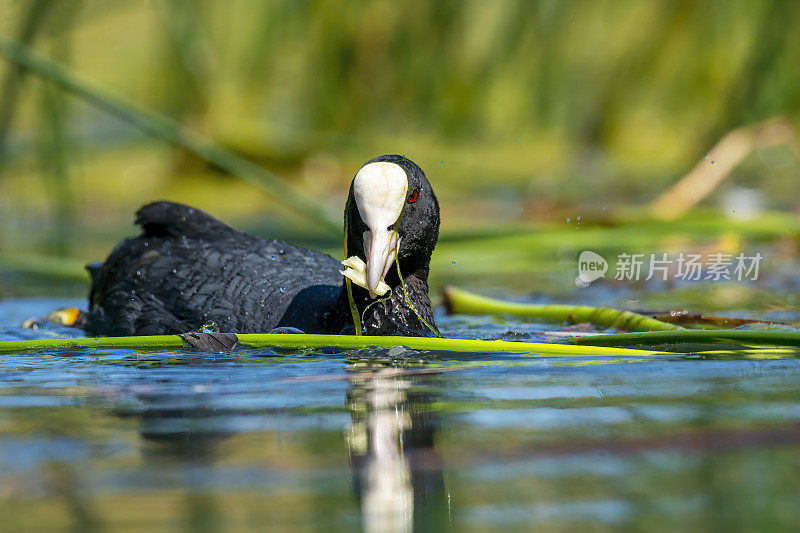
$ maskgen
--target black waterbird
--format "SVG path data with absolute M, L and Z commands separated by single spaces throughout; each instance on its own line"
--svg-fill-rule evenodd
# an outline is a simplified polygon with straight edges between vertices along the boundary
M 440 219 L 438 202 L 422 169 L 401 155 L 384 155 L 368 161 L 353 179 L 344 213 L 347 268 L 331 256 L 275 240 L 266 240 L 238 231 L 198 209 L 170 202 L 155 202 L 138 210 L 136 222 L 142 229 L 141 235 L 120 242 L 102 265 L 88 267 L 92 278 L 88 312 L 83 320 L 83 328 L 92 335 L 142 335 L 177 334 L 198 330 L 212 323 L 224 332 L 267 333 L 278 327 L 294 327 L 306 333 L 352 333 L 357 326 L 366 335 L 438 335 L 428 294 L 429 262 L 437 240 Z

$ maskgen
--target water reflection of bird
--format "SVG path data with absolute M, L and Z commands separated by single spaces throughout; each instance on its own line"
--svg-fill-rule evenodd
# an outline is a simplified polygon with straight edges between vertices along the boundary
M 394 368 L 353 367 L 344 403 L 351 415 L 351 424 L 347 436 L 354 492 L 360 505 L 364 531 L 447 531 L 450 527 L 450 505 L 444 479 L 442 459 L 435 445 L 438 427 L 438 419 L 431 405 L 436 398 L 433 394 L 420 388 L 422 378 Z M 185 518 L 192 531 L 198 530 L 196 524 L 221 524 L 228 514 L 220 502 L 223 489 L 215 488 L 214 467 L 231 452 L 220 444 L 242 431 L 236 427 L 235 418 L 252 413 L 250 408 L 225 408 L 220 405 L 219 391 L 194 381 L 181 385 L 173 383 L 170 387 L 146 385 L 135 387 L 132 397 L 117 398 L 114 415 L 139 419 L 142 457 L 146 466 L 181 474 L 170 477 L 183 489 Z M 202 357 L 194 360 L 197 365 L 218 364 L 218 358 L 206 359 Z
M 432 400 L 429 394 L 415 390 L 411 380 L 394 369 L 384 368 L 368 376 L 354 374 L 352 388 L 348 390 L 347 405 L 352 417 L 352 424 L 348 437 L 355 490 L 360 500 L 364 531 L 447 531 L 449 524 L 449 507 L 442 469 L 442 459 L 433 445 L 437 422 L 430 408 Z
M 353 313 L 363 317 L 364 334 L 428 335 L 437 333 L 429 298 L 427 281 L 430 258 L 438 237 L 439 211 L 437 200 L 423 171 L 409 159 L 396 155 L 384 155 L 367 162 L 354 177 L 345 211 L 346 244 L 349 258 L 345 274 L 351 281 L 354 312 L 351 307 L 339 261 L 330 256 L 278 241 L 261 239 L 239 232 L 200 210 L 168 202 L 151 203 L 138 210 L 136 223 L 142 227 L 142 235 L 120 242 L 102 266 L 90 267 L 93 280 L 84 328 L 91 334 L 122 335 L 168 334 L 195 331 L 212 322 L 225 332 L 266 332 L 281 326 L 295 327 L 307 333 L 338 333 L 354 322 Z

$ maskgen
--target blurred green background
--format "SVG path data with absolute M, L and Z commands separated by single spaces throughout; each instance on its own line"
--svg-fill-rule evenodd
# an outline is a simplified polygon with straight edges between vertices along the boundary
M 249 1 L 1 0 L 0 36 L 25 44 L 103 89 L 175 121 L 275 175 L 340 214 L 350 179 L 364 161 L 382 153 L 403 153 L 421 165 L 434 185 L 442 208 L 442 239 L 434 265 L 434 287 L 444 282 L 511 285 L 530 280 L 529 288 L 574 287 L 575 270 L 564 267 L 579 249 L 658 252 L 702 246 L 735 252 L 763 242 L 778 250 L 769 259 L 796 257 L 800 164 L 795 127 L 800 116 L 800 3 L 791 1 L 730 0 L 708 1 L 575 0 L 571 1 Z M 166 143 L 68 93 L 5 56 L 0 61 L 0 296 L 82 292 L 80 264 L 103 259 L 115 242 L 132 233 L 133 211 L 148 201 L 167 199 L 193 204 L 244 230 L 294 241 L 340 254 L 340 236 L 325 230 L 284 195 L 274 195 L 181 148 Z M 652 204 L 696 166 L 706 164 L 688 188 L 714 178 L 714 187 L 688 202 Z M 724 138 L 731 131 L 745 134 L 747 141 L 727 150 Z M 46 290 L 30 276 L 58 280 Z M 718 162 L 712 150 L 723 139 Z

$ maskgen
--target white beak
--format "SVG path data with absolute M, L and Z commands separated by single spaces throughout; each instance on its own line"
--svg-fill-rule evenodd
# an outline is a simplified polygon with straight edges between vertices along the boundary
M 394 228 L 390 229 L 398 220 L 402 211 L 408 186 L 408 180 L 405 171 L 397 164 L 386 162 L 375 162 L 363 166 L 355 177 L 353 188 L 355 201 L 362 219 L 369 229 L 363 233 L 363 244 L 366 257 L 366 276 L 367 288 L 372 298 L 376 297 L 378 286 L 388 272 L 396 257 L 396 250 L 399 243 L 397 232 Z

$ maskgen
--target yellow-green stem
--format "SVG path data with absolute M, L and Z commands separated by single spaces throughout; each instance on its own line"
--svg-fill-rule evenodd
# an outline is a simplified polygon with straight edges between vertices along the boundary
M 584 306 L 525 304 L 505 301 L 478 295 L 455 287 L 444 287 L 443 292 L 445 305 L 450 313 L 488 315 L 510 315 L 556 323 L 590 323 L 604 327 L 632 331 L 675 331 L 685 329 L 680 326 L 663 322 L 637 313 L 607 308 Z
M 437 351 L 519 353 L 534 357 L 591 356 L 638 356 L 657 355 L 659 352 L 604 347 L 600 348 L 562 344 L 539 343 L 423 337 L 330 335 L 281 334 L 241 334 L 237 337 L 243 346 L 254 348 L 276 348 L 296 350 L 329 348 L 333 347 L 348 350 L 367 348 L 385 348 L 404 346 L 412 349 Z M 102 349 L 117 349 L 146 351 L 190 349 L 183 339 L 176 335 L 144 336 L 54 339 L 16 341 L 0 341 L 0 354 L 10 354 L 79 347 Z

